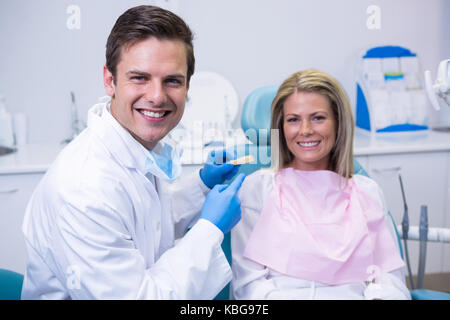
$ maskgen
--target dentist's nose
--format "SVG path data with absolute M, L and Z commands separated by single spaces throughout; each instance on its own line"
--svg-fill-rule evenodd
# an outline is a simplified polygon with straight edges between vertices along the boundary
M 147 89 L 146 96 L 147 101 L 151 103 L 156 106 L 162 105 L 166 102 L 165 99 L 166 95 L 165 90 L 163 84 L 159 81 L 152 81 L 148 87 Z

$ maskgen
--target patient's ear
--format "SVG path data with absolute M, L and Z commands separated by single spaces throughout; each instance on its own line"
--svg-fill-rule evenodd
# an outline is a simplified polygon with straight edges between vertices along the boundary
M 104 65 L 103 72 L 103 80 L 106 94 L 111 97 L 114 98 L 115 90 L 114 79 L 113 75 L 108 69 L 106 65 Z

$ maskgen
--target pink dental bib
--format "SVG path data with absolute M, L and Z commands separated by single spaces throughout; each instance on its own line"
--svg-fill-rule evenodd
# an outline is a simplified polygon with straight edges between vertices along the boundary
M 369 280 L 368 266 L 373 266 L 382 273 L 388 272 L 405 266 L 385 221 L 385 213 L 377 204 L 356 185 L 353 178 L 346 183 L 345 178 L 331 171 L 303 171 L 287 168 L 276 173 L 274 179 L 275 185 L 265 202 L 260 216 L 252 232 L 244 253 L 245 257 L 281 273 L 298 278 L 333 285 Z

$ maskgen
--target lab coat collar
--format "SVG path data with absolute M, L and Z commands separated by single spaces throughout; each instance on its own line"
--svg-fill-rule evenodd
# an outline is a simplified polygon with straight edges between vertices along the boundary
M 111 115 L 109 107 L 110 101 L 95 104 L 88 112 L 88 127 L 93 130 L 102 141 L 109 151 L 125 166 L 129 168 L 135 168 L 145 175 L 147 174 L 146 163 L 149 151 L 133 138 L 129 132 L 121 126 L 117 120 Z

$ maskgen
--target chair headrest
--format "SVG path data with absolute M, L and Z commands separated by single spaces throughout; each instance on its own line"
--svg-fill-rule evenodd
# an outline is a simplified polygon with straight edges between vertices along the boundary
M 248 139 L 252 142 L 258 145 L 270 145 L 270 133 L 271 111 L 271 104 L 276 95 L 278 88 L 277 86 L 265 86 L 256 89 L 248 95 L 243 105 L 241 120 L 241 126 Z

